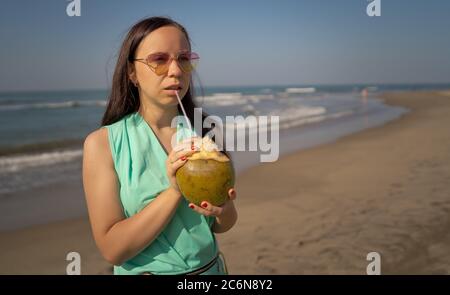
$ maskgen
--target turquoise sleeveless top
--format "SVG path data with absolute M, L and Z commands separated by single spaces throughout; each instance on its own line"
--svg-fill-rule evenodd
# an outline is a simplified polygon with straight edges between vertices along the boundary
M 120 188 L 120 200 L 124 213 L 127 218 L 137 213 L 170 186 L 166 171 L 165 162 L 167 158 L 167 153 L 148 124 L 139 113 L 135 112 L 126 116 L 119 121 L 107 126 L 109 143 Z M 150 272 L 156 274 L 182 274 L 199 268 L 209 263 L 218 253 L 218 246 L 212 228 L 215 218 L 202 215 L 188 207 L 189 202 L 183 198 L 172 218 L 164 229 L 152 243 L 134 257 L 119 266 L 114 266 L 114 274 L 139 274 L 145 272 Z M 177 116 L 177 142 L 196 133 L 188 128 L 184 117 Z

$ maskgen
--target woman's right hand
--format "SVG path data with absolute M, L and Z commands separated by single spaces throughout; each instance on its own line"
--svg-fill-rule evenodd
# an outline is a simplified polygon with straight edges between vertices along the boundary
M 191 138 L 186 139 L 173 148 L 171 152 L 170 152 L 166 161 L 166 168 L 171 187 L 178 192 L 180 192 L 176 179 L 176 171 L 186 163 L 187 157 L 193 154 L 199 150 L 199 148 L 193 144 L 194 140 Z

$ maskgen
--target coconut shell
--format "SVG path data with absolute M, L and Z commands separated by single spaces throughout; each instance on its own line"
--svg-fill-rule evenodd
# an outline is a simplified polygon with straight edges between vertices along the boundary
M 215 206 L 219 206 L 226 202 L 229 197 L 228 194 L 229 189 L 234 186 L 235 179 L 234 170 L 231 161 L 218 161 L 214 159 L 188 159 L 185 164 L 177 170 L 176 175 L 177 182 L 181 192 L 187 200 L 199 206 L 202 201 L 207 201 Z

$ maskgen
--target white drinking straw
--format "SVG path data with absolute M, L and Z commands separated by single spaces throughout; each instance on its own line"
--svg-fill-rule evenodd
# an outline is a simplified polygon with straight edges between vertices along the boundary
M 181 107 L 182 111 L 189 126 L 190 133 L 191 131 L 192 133 L 192 128 L 189 118 L 187 116 L 184 108 L 178 93 L 178 91 L 175 91 L 176 93 L 177 98 Z

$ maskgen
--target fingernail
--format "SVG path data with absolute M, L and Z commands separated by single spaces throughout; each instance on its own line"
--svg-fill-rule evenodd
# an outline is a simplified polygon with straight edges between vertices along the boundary
M 184 156 L 180 158 L 182 159 L 180 160 L 185 161 L 186 160 L 186 156 Z
M 205 208 L 207 207 L 207 203 L 206 202 L 202 202 L 201 205 L 204 209 Z
M 192 204 L 191 204 L 188 206 L 192 209 L 194 209 L 194 205 Z

